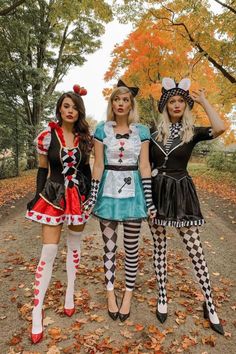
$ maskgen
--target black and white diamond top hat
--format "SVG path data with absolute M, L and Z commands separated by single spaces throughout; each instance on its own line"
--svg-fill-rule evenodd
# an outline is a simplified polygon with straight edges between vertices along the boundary
M 167 102 L 170 97 L 178 95 L 183 97 L 186 101 L 190 108 L 191 109 L 193 108 L 194 102 L 190 95 L 189 94 L 189 90 L 191 82 L 190 79 L 186 78 L 182 79 L 179 83 L 175 83 L 174 79 L 168 78 L 163 78 L 162 83 L 162 94 L 159 101 L 158 105 L 158 109 L 160 113 L 162 113 Z

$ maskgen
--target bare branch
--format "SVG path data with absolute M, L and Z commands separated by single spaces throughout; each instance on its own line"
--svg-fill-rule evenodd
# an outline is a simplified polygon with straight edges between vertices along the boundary
M 206 57 L 209 62 L 222 73 L 224 77 L 225 77 L 232 83 L 236 83 L 236 78 L 232 75 L 219 63 L 201 46 L 199 42 L 194 39 L 184 22 L 177 23 L 173 22 L 170 18 L 166 17 L 159 17 L 152 11 L 150 11 L 151 13 L 156 19 L 161 20 L 165 20 L 169 22 L 171 26 L 178 26 L 184 28 L 185 32 L 186 32 L 190 42 L 192 43 L 194 47 L 198 49 L 199 53 L 200 53 L 205 57 Z
M 60 68 L 62 61 L 62 56 L 63 52 L 66 42 L 67 34 L 69 26 L 69 23 L 67 23 L 67 24 L 65 27 L 61 42 L 57 60 L 56 67 L 55 66 L 53 77 L 50 83 L 46 89 L 45 92 L 45 96 L 49 95 L 52 93 L 56 86 L 58 82 L 58 77 L 60 74 Z
M 27 0 L 19 0 L 17 1 L 12 5 L 0 11 L 0 16 L 5 16 L 9 14 L 19 6 L 25 2 Z
M 236 14 L 236 9 L 235 9 L 231 6 L 226 4 L 221 1 L 217 0 L 213 0 L 222 6 L 226 8 L 235 14 Z

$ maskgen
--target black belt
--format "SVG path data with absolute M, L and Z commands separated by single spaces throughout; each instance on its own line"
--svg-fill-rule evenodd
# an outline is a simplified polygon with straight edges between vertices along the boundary
M 136 170 L 138 169 L 138 165 L 127 165 L 129 166 L 121 165 L 123 166 L 117 165 L 105 165 L 105 170 L 109 170 L 122 171 L 131 171 Z

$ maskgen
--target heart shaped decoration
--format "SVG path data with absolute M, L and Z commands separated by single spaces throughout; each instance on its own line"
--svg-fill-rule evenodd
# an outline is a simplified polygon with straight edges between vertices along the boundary
M 39 303 L 39 300 L 38 299 L 34 299 L 34 304 L 35 308 Z

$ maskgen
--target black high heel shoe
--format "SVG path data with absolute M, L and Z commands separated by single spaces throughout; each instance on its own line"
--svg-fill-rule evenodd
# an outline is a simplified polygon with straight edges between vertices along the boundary
M 204 319 L 208 319 L 210 323 L 210 327 L 216 332 L 222 335 L 224 335 L 224 330 L 221 324 L 222 323 L 216 324 L 211 322 L 209 316 L 209 312 L 207 308 L 205 301 L 202 306 L 203 308 Z
M 121 322 L 123 322 L 127 319 L 128 319 L 130 315 L 130 310 L 129 313 L 125 314 L 123 314 L 119 312 L 118 313 L 119 317 Z M 124 296 L 124 294 L 121 302 L 121 306 L 119 307 L 122 307 Z
M 111 312 L 108 308 L 108 313 L 111 319 L 115 321 L 115 319 L 116 321 L 119 315 L 119 310 L 116 312 Z M 117 307 L 118 309 L 118 306 L 117 297 L 115 293 L 115 298 Z
M 157 318 L 162 324 L 166 321 L 167 317 L 167 313 L 161 313 L 157 310 L 159 309 L 156 309 L 156 316 Z

